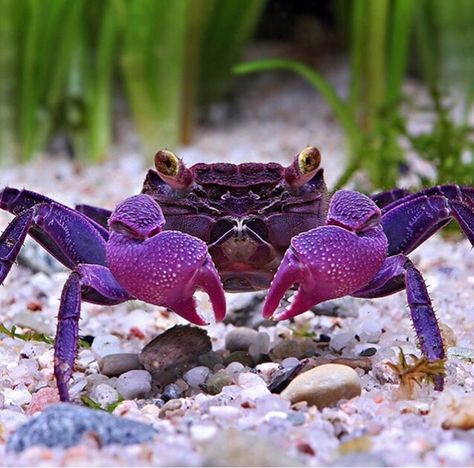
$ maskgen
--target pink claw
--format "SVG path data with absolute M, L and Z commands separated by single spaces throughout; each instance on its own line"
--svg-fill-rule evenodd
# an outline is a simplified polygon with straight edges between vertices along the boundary
M 323 226 L 299 235 L 294 238 L 271 284 L 263 310 L 264 317 L 268 318 L 273 315 L 286 291 L 294 285 L 298 285 L 298 289 L 288 309 L 277 314 L 275 318 L 279 320 L 288 319 L 306 311 L 321 302 L 350 294 L 370 281 L 379 270 L 386 256 L 387 242 L 380 226 L 371 227 L 360 233 L 356 233 L 339 226 Z
M 206 320 L 198 314 L 193 294 L 199 288 L 208 294 L 213 307 L 215 319 L 220 321 L 224 318 L 226 309 L 224 291 L 217 271 L 204 242 L 190 235 L 175 231 L 161 231 L 163 220 L 161 210 L 155 201 L 147 195 L 139 195 L 128 199 L 116 208 L 109 221 L 111 233 L 107 246 L 107 263 L 114 276 L 123 288 L 131 295 L 148 303 L 166 307 L 171 309 L 189 321 L 198 325 L 207 325 Z

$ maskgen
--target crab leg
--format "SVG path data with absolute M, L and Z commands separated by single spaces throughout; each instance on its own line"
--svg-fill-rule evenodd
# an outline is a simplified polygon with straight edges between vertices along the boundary
M 396 188 L 389 191 L 381 192 L 374 194 L 370 197 L 376 204 L 380 209 L 388 205 L 397 200 L 401 199 L 410 195 L 412 193 L 408 190 L 399 188 Z
M 219 276 L 204 242 L 190 235 L 176 231 L 162 231 L 165 221 L 162 211 L 156 202 L 149 195 L 138 195 L 129 198 L 117 206 L 109 221 L 111 233 L 107 246 L 107 263 L 114 276 L 124 289 L 137 298 L 149 303 L 169 308 L 193 323 L 203 325 L 209 322 L 198 314 L 193 294 L 199 288 L 209 295 L 217 321 L 223 319 L 225 314 L 225 296 Z
M 377 275 L 368 285 L 353 293 L 352 296 L 366 298 L 381 297 L 406 288 L 407 300 L 412 320 L 422 353 L 430 362 L 446 358 L 443 342 L 436 316 L 424 281 L 421 274 L 409 259 L 403 255 L 396 255 L 387 259 Z M 440 376 L 435 378 L 435 390 L 443 390 L 444 378 Z
M 4 280 L 17 256 L 27 234 L 28 233 L 56 258 L 66 266 L 72 269 L 79 263 L 105 264 L 105 238 L 109 235 L 106 231 L 95 223 L 77 212 L 64 206 L 51 201 L 40 203 L 26 209 L 16 216 L 7 227 L 0 238 L 0 261 L 2 265 L 0 272 L 0 284 Z
M 474 204 L 470 207 L 470 199 L 462 201 L 450 199 L 440 195 L 420 195 L 398 204 L 394 203 L 387 208 L 381 219 L 381 223 L 389 241 L 389 255 L 401 253 L 407 254 L 412 251 L 425 240 L 454 218 L 458 223 L 470 241 L 474 246 Z
M 263 310 L 264 317 L 268 318 L 275 312 L 286 290 L 295 284 L 299 285 L 296 295 L 288 310 L 278 314 L 276 319 L 288 319 L 307 310 L 320 302 L 349 294 L 370 282 L 380 269 L 386 258 L 387 240 L 379 223 L 380 211 L 373 201 L 360 193 L 348 191 L 339 191 L 332 198 L 325 226 L 321 226 L 294 237 L 274 278 L 270 287 Z
M 107 229 L 108 227 L 108 220 L 113 211 L 104 208 L 98 207 L 93 206 L 85 204 L 75 205 L 75 210 L 83 214 L 97 223 L 103 227 Z
M 55 343 L 54 364 L 54 373 L 61 401 L 69 401 L 68 382 L 73 372 L 75 359 L 77 352 L 79 323 L 81 304 L 81 298 L 91 302 L 108 305 L 117 304 L 131 299 L 127 292 L 120 286 L 106 267 L 98 265 L 78 265 L 69 277 L 63 288 L 59 310 Z

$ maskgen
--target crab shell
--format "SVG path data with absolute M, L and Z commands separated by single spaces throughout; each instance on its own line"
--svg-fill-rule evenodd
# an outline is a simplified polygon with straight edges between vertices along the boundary
M 141 192 L 152 196 L 162 208 L 166 221 L 164 229 L 183 232 L 203 240 L 206 244 L 219 273 L 225 290 L 231 292 L 244 292 L 268 289 L 285 252 L 294 236 L 324 224 L 328 208 L 328 196 L 323 177 L 323 169 L 318 167 L 303 175 L 297 159 L 287 168 L 277 163 L 246 163 L 242 164 L 218 163 L 211 164 L 199 163 L 185 169 L 181 160 L 181 179 L 185 179 L 185 183 L 173 183 L 173 180 L 154 170 L 148 172 Z

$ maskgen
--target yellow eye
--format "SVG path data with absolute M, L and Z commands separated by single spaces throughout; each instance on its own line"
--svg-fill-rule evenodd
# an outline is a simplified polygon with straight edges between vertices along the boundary
M 156 153 L 155 158 L 155 166 L 158 172 L 164 175 L 174 177 L 178 175 L 179 169 L 179 160 L 177 156 L 173 153 L 169 151 L 165 150 L 161 150 Z
M 319 167 L 321 160 L 321 155 L 318 149 L 314 147 L 307 147 L 299 153 L 298 158 L 298 163 L 300 171 L 303 175 L 313 172 Z

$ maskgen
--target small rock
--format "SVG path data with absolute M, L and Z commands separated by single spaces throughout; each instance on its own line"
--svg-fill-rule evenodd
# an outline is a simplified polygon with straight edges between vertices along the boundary
M 120 340 L 116 336 L 112 335 L 104 335 L 102 336 L 97 336 L 94 340 L 91 346 L 91 350 L 97 359 L 100 359 L 107 355 L 112 354 L 118 354 L 122 352 L 120 345 Z
M 183 391 L 179 385 L 175 384 L 168 384 L 164 389 L 162 393 L 161 398 L 164 402 L 166 402 L 170 400 L 178 399 L 183 393 Z
M 94 387 L 90 395 L 93 400 L 100 404 L 101 408 L 106 408 L 110 405 L 118 401 L 119 397 L 117 390 L 107 384 L 103 383 Z
M 87 384 L 86 382 L 86 390 L 90 393 L 91 393 L 94 387 L 100 384 L 109 382 L 110 380 L 107 376 L 100 374 L 92 374 L 86 377 Z
M 39 390 L 34 395 L 33 393 L 32 399 L 25 413 L 30 416 L 38 412 L 42 411 L 48 406 L 54 403 L 59 403 L 59 395 L 56 389 L 48 387 L 44 387 Z
M 225 358 L 223 364 L 226 366 L 233 362 L 238 362 L 242 364 L 243 366 L 252 367 L 255 365 L 254 359 L 245 351 L 235 351 Z
M 201 355 L 198 359 L 198 363 L 207 367 L 212 370 L 213 370 L 216 365 L 221 364 L 222 364 L 223 360 L 222 356 L 214 351 L 210 351 L 206 353 Z
M 209 409 L 209 413 L 213 416 L 220 421 L 229 421 L 237 419 L 240 416 L 241 412 L 238 408 L 231 406 L 211 406 Z
M 377 320 L 368 319 L 361 322 L 356 329 L 355 332 L 359 337 L 362 342 L 377 343 L 380 339 L 382 333 L 382 329 L 380 324 Z
M 138 354 L 134 353 L 119 353 L 117 354 L 110 354 L 106 355 L 100 360 L 99 364 L 99 368 L 102 374 L 111 377 L 118 376 L 131 370 L 144 369 L 139 360 Z
M 296 377 L 281 394 L 282 397 L 288 399 L 293 403 L 301 401 L 305 401 L 320 408 L 332 405 L 342 399 L 350 399 L 361 394 L 361 386 L 359 378 L 356 372 L 350 367 L 338 364 L 324 364 L 301 374 Z
M 217 427 L 207 424 L 193 424 L 190 429 L 190 434 L 193 440 L 200 442 L 206 441 L 214 437 L 217 431 Z
M 188 371 L 183 375 L 183 379 L 188 383 L 190 387 L 197 389 L 204 383 L 208 376 L 210 372 L 209 368 L 202 366 L 198 366 Z
M 441 322 L 439 322 L 439 326 L 443 341 L 445 347 L 448 348 L 455 347 L 457 344 L 457 340 L 456 335 L 453 329 L 446 324 Z
M 474 363 L 474 350 L 473 348 L 461 347 L 452 347 L 447 350 L 448 358 L 456 358 L 467 362 Z
M 294 340 L 288 339 L 290 340 L 284 340 L 280 342 L 271 350 L 270 354 L 271 358 L 275 361 L 281 361 L 287 358 L 292 357 L 300 359 L 314 355 L 317 349 L 317 344 L 310 339 Z
M 263 332 L 259 332 L 254 343 L 253 342 L 249 348 L 249 354 L 253 357 L 255 361 L 260 361 L 261 357 L 267 355 L 270 350 L 270 337 L 267 333 Z
M 289 456 L 286 451 L 270 440 L 265 439 L 253 432 L 245 432 L 234 429 L 229 429 L 220 433 L 210 441 L 204 451 L 204 455 L 203 466 L 299 466 L 300 464 L 298 460 Z
M 296 411 L 292 411 L 288 413 L 287 414 L 287 420 L 294 426 L 298 426 L 303 425 L 306 421 L 306 416 L 304 413 Z
M 30 393 L 27 388 L 22 385 L 20 385 L 14 389 L 8 388 L 4 389 L 4 394 L 6 401 L 20 406 L 28 404 L 32 401 L 32 397 Z
M 156 337 L 144 347 L 139 356 L 140 361 L 146 370 L 156 374 L 164 372 L 173 374 L 177 376 L 197 362 L 200 356 L 211 351 L 212 347 L 211 341 L 207 333 L 204 329 L 187 325 L 185 326 L 178 325 L 170 329 Z
M 283 368 L 292 368 L 297 366 L 300 362 L 300 360 L 294 357 L 289 357 L 281 361 L 281 363 L 280 363 Z
M 84 435 L 92 432 L 101 446 L 112 444 L 136 444 L 152 440 L 156 432 L 151 426 L 127 419 L 108 414 L 107 412 L 94 410 L 76 405 L 61 403 L 47 408 L 43 413 L 24 424 L 7 441 L 7 451 L 20 452 L 30 447 L 35 446 L 58 447 L 67 448 L 78 444 Z
M 343 332 L 345 333 L 340 333 L 335 335 L 331 337 L 330 345 L 332 349 L 339 352 L 340 351 L 346 347 L 354 340 L 354 336 L 353 333 Z
M 375 355 L 377 351 L 377 349 L 373 347 L 369 347 L 364 349 L 359 353 L 359 356 L 364 357 L 369 357 Z
M 456 440 L 452 440 L 450 441 L 444 442 L 437 447 L 436 452 L 437 456 L 442 459 L 445 466 L 468 466 L 470 460 L 472 460 L 472 444 L 466 441 Z
M 168 416 L 169 413 L 174 413 L 178 411 L 182 408 L 182 401 L 178 399 L 172 399 L 165 403 L 160 410 L 159 415 L 160 418 L 164 418 Z
M 445 429 L 451 429 L 455 428 L 465 430 L 469 430 L 474 429 L 474 395 L 469 395 L 453 401 L 448 408 L 449 414 L 447 418 L 443 421 L 442 426 Z
M 118 377 L 116 384 L 116 389 L 120 395 L 121 395 L 126 399 L 132 399 L 144 396 L 151 391 L 151 384 L 152 378 L 149 372 L 144 370 L 133 370 L 125 373 Z
M 235 351 L 248 351 L 251 346 L 257 342 L 258 332 L 252 329 L 245 327 L 236 327 L 227 334 L 225 338 L 225 348 L 232 352 Z
M 332 462 L 329 466 L 339 467 L 343 466 L 348 467 L 383 467 L 388 466 L 382 458 L 375 454 L 369 453 L 354 452 L 347 455 L 338 458 Z
M 268 390 L 273 393 L 279 393 L 295 378 L 297 374 L 301 369 L 303 365 L 297 360 L 298 364 L 293 367 L 283 367 L 277 370 L 273 376 L 272 375 L 272 380 L 268 386 Z
M 227 365 L 226 370 L 226 371 L 230 376 L 235 377 L 245 370 L 245 366 L 242 363 L 235 361 Z
M 232 377 L 227 374 L 224 370 L 220 370 L 214 374 L 211 374 L 208 378 L 205 383 L 205 387 L 207 392 L 212 395 L 216 395 L 220 393 L 224 387 L 232 384 Z
M 256 400 L 256 399 L 270 394 L 265 382 L 261 377 L 256 374 L 249 372 L 239 374 L 238 381 L 239 386 L 243 389 L 241 393 L 242 400 Z

